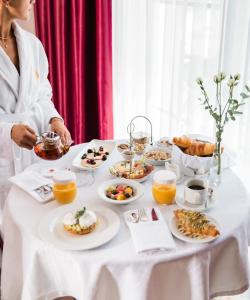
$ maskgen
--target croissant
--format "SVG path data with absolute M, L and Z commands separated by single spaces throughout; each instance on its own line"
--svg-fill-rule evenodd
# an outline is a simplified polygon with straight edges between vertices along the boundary
M 207 143 L 193 140 L 188 148 L 184 150 L 185 153 L 194 156 L 194 155 L 199 156 L 207 156 L 212 155 L 215 149 L 216 145 L 211 143 Z
M 182 148 L 187 148 L 191 145 L 192 139 L 191 139 L 188 137 L 184 135 L 180 137 L 174 137 L 173 139 L 173 143 L 178 146 Z

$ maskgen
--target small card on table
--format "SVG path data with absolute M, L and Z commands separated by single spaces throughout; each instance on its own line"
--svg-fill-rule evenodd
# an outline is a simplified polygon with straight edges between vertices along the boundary
M 34 171 L 26 171 L 10 178 L 9 177 L 9 181 L 13 183 L 26 192 L 39 202 L 42 203 L 47 202 L 54 199 L 52 189 L 52 184 L 53 184 L 52 180 L 45 178 L 41 175 L 38 173 Z

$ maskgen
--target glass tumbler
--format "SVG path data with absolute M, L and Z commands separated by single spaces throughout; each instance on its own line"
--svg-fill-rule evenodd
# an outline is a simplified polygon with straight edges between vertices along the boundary
M 65 170 L 63 171 L 58 171 L 54 174 L 53 179 L 54 183 L 53 188 L 53 194 L 55 198 L 59 203 L 63 204 L 67 204 L 73 202 L 77 194 L 77 192 L 76 177 L 74 173 L 70 171 Z
M 153 177 L 152 192 L 154 199 L 155 200 L 157 204 L 164 205 L 169 205 L 174 203 L 175 202 L 176 190 L 176 176 L 174 172 L 166 170 L 161 170 L 156 172 L 155 172 Z

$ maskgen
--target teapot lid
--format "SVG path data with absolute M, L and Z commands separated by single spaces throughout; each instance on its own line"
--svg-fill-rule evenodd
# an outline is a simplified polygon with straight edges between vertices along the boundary
M 60 137 L 57 133 L 50 131 L 48 132 L 46 132 L 42 134 L 42 138 L 47 141 L 50 142 L 54 142 L 59 140 L 60 138 Z

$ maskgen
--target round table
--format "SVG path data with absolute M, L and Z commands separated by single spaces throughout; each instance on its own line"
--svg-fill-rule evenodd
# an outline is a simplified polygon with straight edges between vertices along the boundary
M 247 199 L 247 194 L 239 178 L 230 170 L 224 170 L 222 182 L 216 189 L 214 206 L 207 212 L 219 222 L 221 229 L 221 236 L 211 243 L 203 244 L 191 244 L 175 239 L 177 249 L 169 251 L 137 254 L 128 229 L 123 218 L 122 214 L 129 209 L 155 205 L 151 193 L 151 177 L 144 184 L 145 192 L 143 197 L 128 205 L 114 205 L 105 202 L 98 197 L 97 188 L 103 181 L 111 178 L 107 167 L 122 159 L 120 155 L 115 149 L 106 165 L 95 171 L 95 180 L 92 185 L 79 188 L 78 192 L 77 201 L 87 206 L 89 203 L 109 207 L 119 215 L 121 220 L 121 226 L 118 234 L 109 242 L 101 247 L 85 251 L 64 251 L 44 242 L 39 238 L 38 231 L 39 224 L 46 214 L 61 205 L 54 201 L 44 204 L 40 204 L 27 194 L 16 186 L 12 186 L 6 202 L 3 219 L 4 246 L 2 268 L 2 280 L 1 284 L 3 299 L 10 300 L 18 300 L 51 299 L 65 295 L 70 295 L 80 300 L 129 300 L 164 300 L 168 299 L 177 300 L 207 300 L 215 296 L 237 294 L 245 291 L 249 287 L 248 259 L 247 222 L 249 214 L 249 205 Z M 57 166 L 70 167 L 72 160 L 84 145 L 78 145 L 71 148 L 68 154 L 53 164 Z M 176 205 L 159 207 L 167 223 L 170 220 Z M 40 171 L 47 164 L 43 160 L 33 165 L 29 169 Z M 178 192 L 182 191 L 183 187 L 179 185 Z

